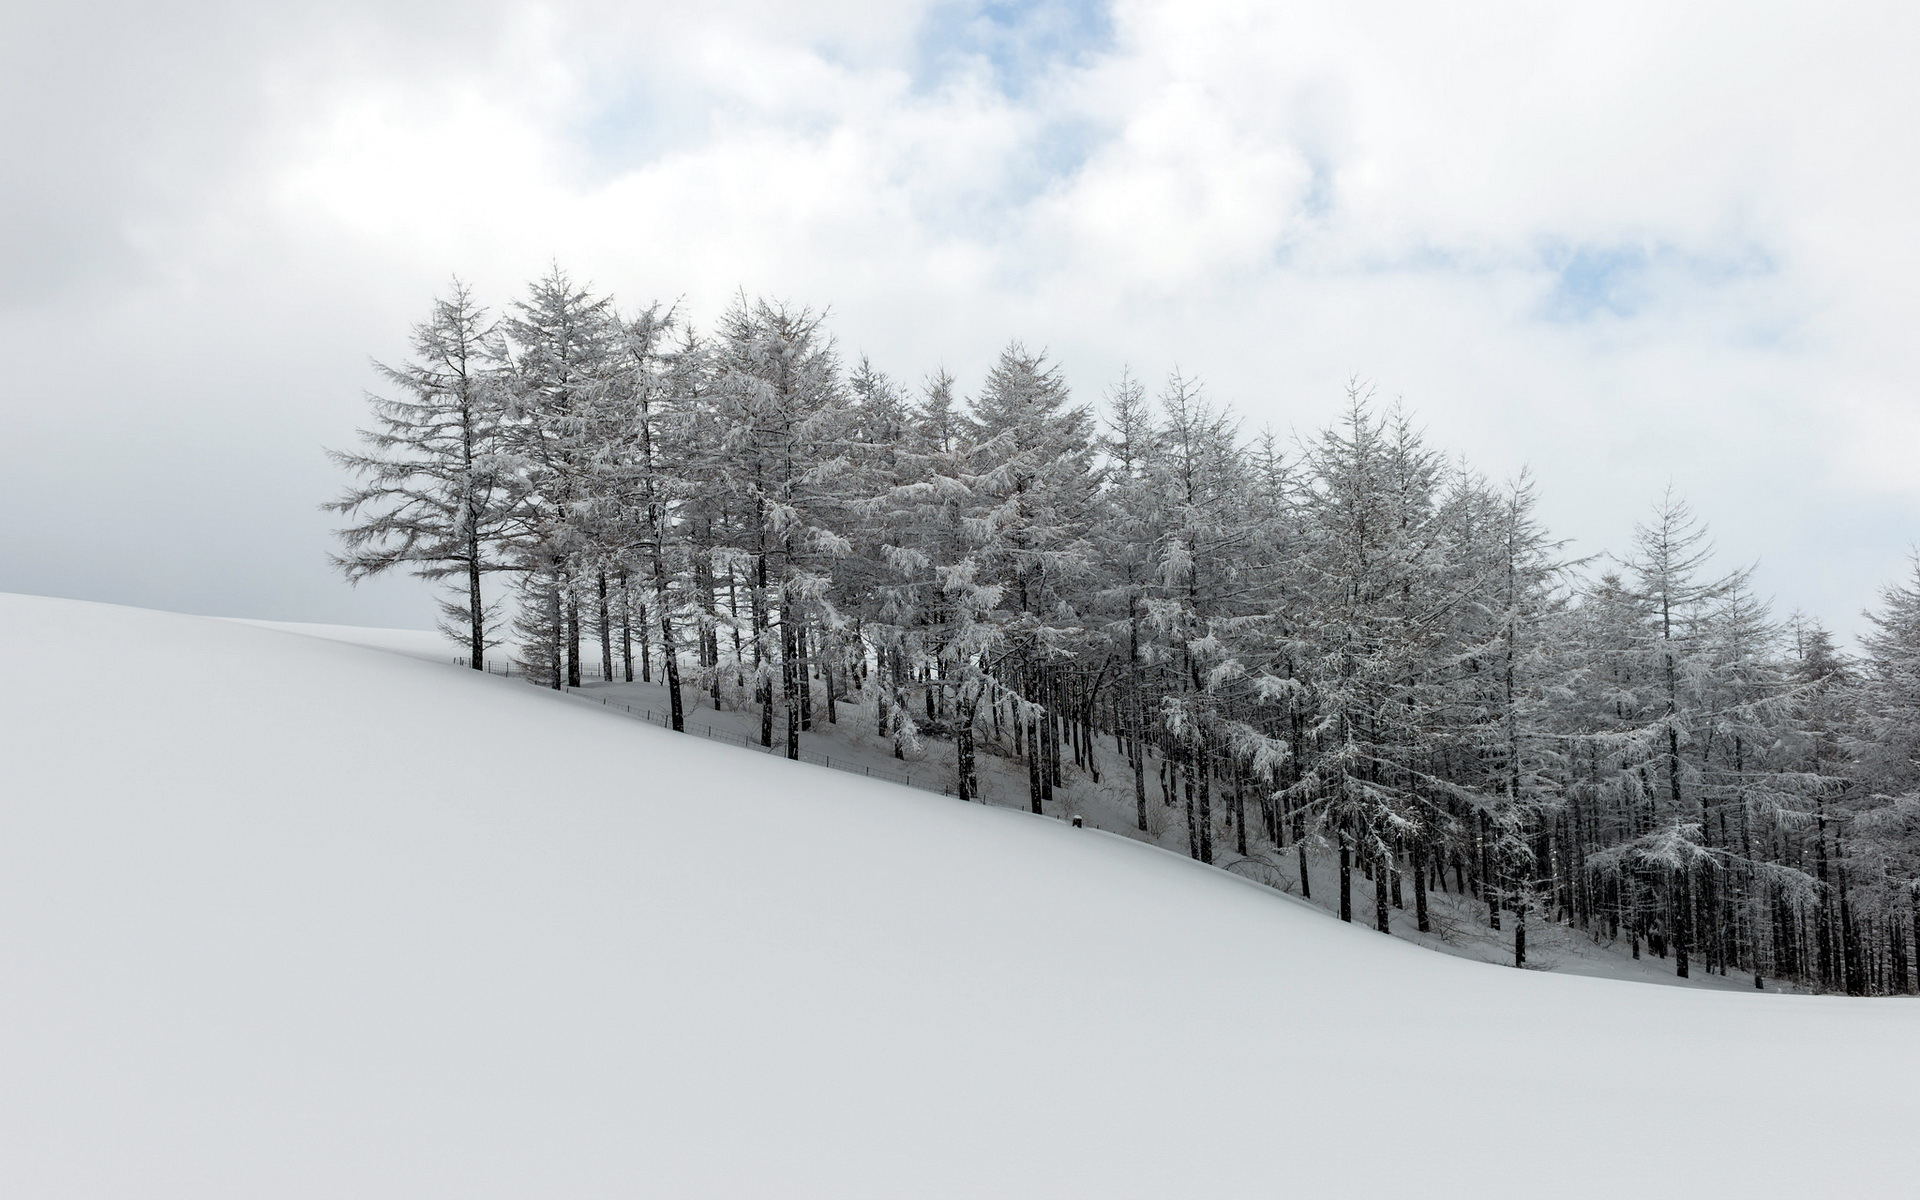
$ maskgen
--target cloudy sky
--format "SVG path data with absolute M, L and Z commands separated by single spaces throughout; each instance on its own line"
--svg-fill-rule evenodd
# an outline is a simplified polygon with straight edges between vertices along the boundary
M 1899 4 L 1254 2 L 865 3 L 362 0 L 308 7 L 207 0 L 116 5 L 0 0 L 0 353 L 0 588 L 212 613 L 371 624 L 430 623 L 427 593 L 409 580 L 349 589 L 327 571 L 330 519 L 316 508 L 341 485 L 320 448 L 350 443 L 374 357 L 400 357 L 407 327 L 456 271 L 498 305 L 553 259 L 628 302 L 677 298 L 708 319 L 737 287 L 831 307 L 841 346 L 910 381 L 944 364 L 970 389 L 1009 337 L 1049 347 L 1082 397 L 1094 401 L 1126 364 L 1152 383 L 1177 366 L 1258 427 L 1308 431 L 1328 420 L 1355 374 L 1414 409 L 1434 440 L 1498 479 L 1531 465 L 1549 522 L 1583 554 L 1617 548 L 1669 482 L 1711 523 L 1726 566 L 1758 561 L 1761 589 L 1846 631 L 1920 540 L 1920 202 L 1920 7 Z

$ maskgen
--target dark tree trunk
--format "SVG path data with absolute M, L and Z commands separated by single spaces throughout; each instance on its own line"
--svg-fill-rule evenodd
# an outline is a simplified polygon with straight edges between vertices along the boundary
M 1026 738 L 1027 750 L 1026 758 L 1028 769 L 1031 811 L 1036 814 L 1043 814 L 1041 752 L 1038 742 L 1038 720 L 1029 725 L 1025 722 L 1020 723 L 1027 728 Z
M 485 672 L 486 633 L 481 584 L 482 569 L 477 539 L 470 536 L 468 542 L 467 578 L 470 658 L 470 669 Z
M 794 644 L 798 657 L 795 673 L 800 713 L 800 727 L 803 732 L 811 732 L 813 723 L 811 674 L 812 670 L 811 641 L 803 624 L 794 635 Z
M 1198 807 L 1197 820 L 1200 837 L 1200 862 L 1211 864 L 1215 858 L 1213 832 L 1211 794 L 1211 754 L 1204 737 L 1200 747 L 1197 764 L 1198 784 Z
M 603 683 L 613 681 L 612 628 L 607 574 L 600 570 L 596 574 L 597 630 L 601 654 L 601 676 Z
M 1201 860 L 1201 834 L 1196 803 L 1196 790 L 1194 776 L 1194 764 L 1186 755 L 1191 753 L 1190 748 L 1181 761 L 1181 790 L 1184 800 L 1184 809 L 1187 827 L 1190 858 Z
M 1417 931 L 1424 933 L 1430 932 L 1430 922 L 1427 892 L 1427 868 L 1426 849 L 1424 840 L 1416 836 L 1413 848 L 1413 885 Z
M 569 579 L 566 589 L 565 608 L 565 625 L 567 685 L 574 688 L 580 688 L 582 677 L 580 651 L 581 630 L 578 592 Z
M 1339 850 L 1339 915 L 1342 922 L 1352 922 L 1351 847 L 1347 835 L 1342 832 Z
M 1497 931 L 1501 929 L 1500 902 L 1501 898 L 1495 885 L 1493 856 L 1490 852 L 1491 828 L 1487 815 L 1483 812 L 1479 814 L 1478 865 L 1483 897 L 1488 909 L 1490 929 Z
M 1389 890 L 1389 876 L 1395 874 L 1395 868 L 1385 854 L 1375 856 L 1375 868 L 1373 884 L 1376 929 L 1383 933 L 1390 933 Z
M 822 651 L 822 672 L 826 718 L 829 725 L 837 724 L 837 709 L 838 697 L 836 693 L 837 684 L 833 652 L 823 644 Z
M 560 575 L 555 569 L 552 586 L 547 597 L 547 622 L 553 640 L 548 652 L 551 687 L 555 690 L 563 690 L 565 684 L 564 669 L 564 642 L 566 627 L 560 589 Z
M 623 570 L 619 576 L 623 674 L 624 682 L 630 683 L 634 682 L 631 590 L 627 573 Z
M 799 642 L 804 635 L 793 627 L 792 609 L 783 603 L 781 618 L 781 663 L 785 717 L 785 753 L 790 760 L 799 760 L 799 745 L 803 707 L 799 691 L 805 686 L 804 665 L 799 660 Z
M 1243 782 L 1238 763 L 1235 763 L 1229 776 L 1232 791 L 1230 799 L 1234 825 L 1236 853 L 1243 858 L 1248 856 L 1248 848 L 1246 810 Z
M 1139 728 L 1136 724 L 1134 735 L 1130 740 L 1128 750 L 1133 776 L 1137 828 L 1143 832 L 1148 828 L 1148 816 L 1145 779 L 1145 751 Z M 1916 903 L 1920 905 L 1920 892 L 1916 892 Z
M 655 599 L 661 642 L 662 671 L 669 701 L 670 727 L 675 731 L 684 731 L 684 714 L 674 628 L 668 599 L 667 582 L 663 575 L 656 573 L 654 583 Z M 643 653 L 648 642 L 643 637 Z
M 1839 911 L 1843 976 L 1843 983 L 1847 994 L 1857 996 L 1866 994 L 1865 970 L 1857 930 L 1851 914 L 1847 874 L 1844 866 L 1837 874 L 1839 885 Z
M 1674 888 L 1673 910 L 1674 944 L 1677 978 L 1688 978 L 1690 974 L 1689 945 L 1691 938 L 1691 899 L 1688 873 L 1683 869 Z
M 653 682 L 652 648 L 651 636 L 646 632 L 647 616 L 643 605 L 642 616 L 642 636 L 638 639 L 641 658 L 641 668 L 640 673 L 642 681 Z M 703 644 L 699 658 L 705 659 L 705 649 Z
M 974 775 L 975 769 L 973 727 L 975 702 L 969 699 L 963 699 L 955 704 L 955 727 L 956 795 L 963 801 L 975 800 Z

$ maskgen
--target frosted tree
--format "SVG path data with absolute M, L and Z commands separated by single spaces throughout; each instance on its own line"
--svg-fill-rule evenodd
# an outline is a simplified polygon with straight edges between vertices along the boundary
M 1688 977 L 1696 937 L 1694 888 L 1700 874 L 1712 868 L 1713 855 L 1703 839 L 1704 805 L 1697 772 L 1684 751 L 1704 734 L 1711 703 L 1702 690 L 1711 672 L 1709 633 L 1716 606 L 1744 583 L 1747 572 L 1702 577 L 1714 553 L 1705 528 L 1682 500 L 1669 489 L 1649 521 L 1635 526 L 1633 551 L 1626 564 L 1648 617 L 1641 638 L 1644 677 L 1651 686 L 1654 714 L 1639 750 L 1646 756 L 1635 765 L 1648 782 L 1646 830 L 1629 848 L 1636 860 L 1656 872 L 1667 896 L 1666 915 L 1678 976 Z
M 846 394 L 832 342 L 817 311 L 740 296 L 722 319 L 715 352 L 712 412 L 717 436 L 704 467 L 704 485 L 725 497 L 735 521 L 730 547 L 738 556 L 749 597 L 753 675 L 762 714 L 761 740 L 771 746 L 777 692 L 784 713 L 787 756 L 797 758 L 810 698 L 806 661 L 810 624 L 838 619 L 829 594 L 832 562 L 852 549 L 842 530 L 851 523 L 850 498 L 846 491 Z
M 1341 919 L 1352 920 L 1351 871 L 1356 853 L 1375 880 L 1374 922 L 1386 933 L 1391 892 L 1399 885 L 1394 859 L 1403 839 L 1421 836 L 1435 815 L 1436 783 L 1427 770 L 1426 731 L 1439 701 L 1435 666 L 1446 649 L 1447 617 L 1456 599 L 1438 576 L 1443 528 L 1435 521 L 1435 502 L 1442 464 L 1400 413 L 1376 417 L 1365 393 L 1356 383 L 1341 421 L 1309 448 L 1313 484 L 1306 502 L 1310 525 L 1304 563 L 1318 604 L 1297 639 L 1314 706 L 1309 767 L 1289 789 L 1292 798 L 1312 805 L 1317 827 L 1337 844 Z
M 1197 383 L 1175 373 L 1164 388 L 1147 471 L 1149 494 L 1157 501 L 1149 521 L 1152 584 L 1147 601 L 1150 624 L 1164 648 L 1166 689 L 1159 708 L 1181 771 L 1191 856 L 1206 862 L 1214 861 L 1214 791 L 1217 780 L 1225 782 L 1237 853 L 1247 854 L 1244 789 L 1239 786 L 1241 760 L 1257 752 L 1258 731 L 1235 716 L 1233 702 L 1248 671 L 1238 651 L 1241 629 L 1253 612 L 1243 566 L 1255 534 L 1246 519 L 1252 479 L 1231 417 L 1204 402 Z
M 503 324 L 509 345 L 510 398 L 503 435 L 525 489 L 517 538 L 524 573 L 519 626 L 528 667 L 553 688 L 580 685 L 580 603 L 583 571 L 591 566 L 596 521 L 602 518 L 594 479 L 607 425 L 602 409 L 614 379 L 619 328 L 608 297 L 595 297 L 556 266 L 532 285 Z
M 1853 858 L 1874 878 L 1890 940 L 1899 948 L 1900 990 L 1907 990 L 1906 976 L 1920 961 L 1920 558 L 1916 560 L 1906 581 L 1882 589 L 1879 606 L 1867 614 L 1871 629 L 1861 640 L 1865 655 L 1853 693 L 1854 715 L 1844 743 L 1857 785 L 1852 805 Z M 1857 967 L 1847 980 L 1849 992 L 1864 990 Z M 1819 656 L 1832 664 L 1836 657 L 1828 650 Z
M 1441 718 L 1435 729 L 1437 755 L 1459 762 L 1443 791 L 1455 802 L 1495 929 L 1502 906 L 1514 913 L 1514 964 L 1526 966 L 1528 917 L 1538 909 L 1542 892 L 1554 887 L 1557 858 L 1548 847 L 1549 823 L 1559 811 L 1567 764 L 1554 707 L 1569 666 L 1562 651 L 1565 565 L 1559 558 L 1561 544 L 1551 539 L 1536 516 L 1534 482 L 1524 473 L 1498 493 L 1471 477 L 1458 480 L 1439 517 L 1450 528 L 1445 593 L 1460 598 L 1453 608 L 1454 635 Z M 1429 854 L 1439 851 L 1439 829 L 1430 826 L 1411 840 L 1418 928 L 1428 929 L 1424 880 Z
M 377 362 L 375 369 L 398 391 L 393 397 L 370 395 L 375 427 L 359 431 L 364 451 L 330 451 L 328 457 L 363 480 L 326 507 L 358 522 L 338 531 L 343 548 L 332 561 L 352 582 L 401 567 L 426 580 L 457 582 L 457 591 L 441 603 L 444 630 L 467 643 L 469 666 L 484 671 L 486 650 L 495 643 L 496 610 L 484 601 L 484 576 L 508 568 L 520 485 L 502 454 L 503 391 L 498 370 L 500 349 L 492 321 L 457 278 L 446 298 L 435 301 L 431 317 L 412 329 L 413 361 L 394 368 Z
M 863 356 L 848 379 L 851 407 L 848 417 L 851 492 L 855 493 L 854 551 L 838 572 L 842 592 L 852 600 L 851 613 L 859 628 L 860 663 L 846 666 L 863 672 L 869 647 L 875 660 L 869 690 L 878 737 L 891 739 L 897 757 L 919 742 L 907 695 L 909 679 L 931 671 L 938 656 L 925 628 L 937 603 L 931 588 L 933 532 L 923 527 L 923 500 L 904 488 L 927 475 L 939 455 L 930 451 L 906 396 L 894 381 Z M 952 419 L 949 379 L 940 392 L 945 418 Z M 934 687 L 925 688 L 929 721 L 933 720 Z
M 681 684 L 678 608 L 691 585 L 688 554 L 679 510 L 693 486 L 686 473 L 693 406 L 697 400 L 700 357 L 698 343 L 673 344 L 678 314 L 655 304 L 621 320 L 613 348 L 614 370 L 596 408 L 596 427 L 605 450 L 594 460 L 590 486 L 596 501 L 595 544 L 628 595 L 628 582 L 635 577 L 646 580 L 636 604 L 641 614 L 642 677 L 650 677 L 656 650 L 667 695 L 669 728 L 684 730 L 684 700 Z M 606 624 L 607 567 L 598 575 L 602 629 Z M 603 634 L 603 663 L 610 659 Z
M 879 644 L 918 671 L 927 697 L 925 731 L 950 736 L 955 746 L 955 792 L 962 800 L 979 798 L 976 747 L 984 705 L 989 712 L 1007 690 L 997 674 L 1004 659 L 1007 625 L 1002 586 L 981 578 L 978 536 L 985 527 L 979 518 L 984 504 L 968 460 L 969 446 L 965 440 L 944 439 L 921 424 L 917 450 L 906 457 L 898 481 L 878 502 L 887 519 L 888 539 L 879 550 L 892 578 L 878 590 L 884 599 L 880 617 L 889 635 Z M 915 730 L 908 712 L 895 711 L 895 745 L 901 745 L 900 722 Z
M 1160 499 L 1150 461 L 1155 447 L 1152 414 L 1144 387 L 1129 371 L 1124 373 L 1108 394 L 1107 428 L 1099 443 L 1107 462 L 1104 502 L 1097 518 L 1096 547 L 1111 616 L 1108 639 L 1124 649 L 1124 671 L 1115 710 L 1117 722 L 1125 736 L 1126 754 L 1132 780 L 1136 827 L 1143 832 L 1149 828 L 1146 776 L 1147 747 L 1151 726 L 1147 667 L 1152 656 L 1151 631 L 1148 626 L 1148 601 L 1153 585 Z
M 1001 352 L 972 408 L 978 438 L 969 455 L 982 513 L 972 521 L 979 580 L 997 587 L 1007 616 L 1005 634 L 1011 659 L 1003 673 L 1021 702 L 1014 718 L 1016 744 L 1028 761 L 1030 808 L 1040 813 L 1060 782 L 1062 737 L 1088 681 L 1071 669 L 1086 629 L 1073 601 L 1092 566 L 1088 535 L 1098 488 L 1092 413 L 1074 403 L 1056 365 L 1016 341 Z

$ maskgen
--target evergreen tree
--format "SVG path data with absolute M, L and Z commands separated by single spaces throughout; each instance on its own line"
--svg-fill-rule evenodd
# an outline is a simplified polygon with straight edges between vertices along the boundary
M 499 640 L 494 635 L 496 611 L 485 602 L 481 583 L 487 574 L 506 569 L 519 485 L 502 456 L 502 393 L 497 366 L 501 351 L 491 320 L 457 278 L 448 297 L 436 301 L 430 319 L 414 327 L 411 344 L 416 360 L 395 368 L 376 363 L 374 368 L 401 393 L 396 399 L 369 395 L 376 427 L 359 433 L 368 450 L 359 453 L 330 451 L 328 457 L 364 480 L 326 507 L 360 521 L 337 532 L 344 548 L 332 562 L 353 582 L 402 566 L 425 580 L 458 580 L 459 590 L 441 603 L 444 630 L 467 644 L 471 669 L 485 670 L 485 651 Z
M 619 328 L 609 297 L 596 297 L 556 266 L 532 285 L 503 324 L 509 345 L 510 399 L 503 435 L 524 487 L 517 539 L 524 579 L 519 608 L 523 651 L 530 670 L 551 687 L 580 686 L 581 590 L 601 523 L 608 515 L 595 479 L 608 426 L 605 407 L 617 373 Z

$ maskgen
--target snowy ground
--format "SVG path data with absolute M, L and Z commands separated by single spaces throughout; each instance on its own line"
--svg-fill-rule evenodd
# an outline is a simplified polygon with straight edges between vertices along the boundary
M 63 601 L 0 595 L 5 780 L 0 818 L 0 1196 L 25 1197 L 1514 1196 L 1892 1196 L 1913 1194 L 1920 1004 L 1702 991 L 1485 967 L 1342 924 L 1312 905 L 1120 837 L 679 737 L 588 703 L 425 661 L 248 625 Z

